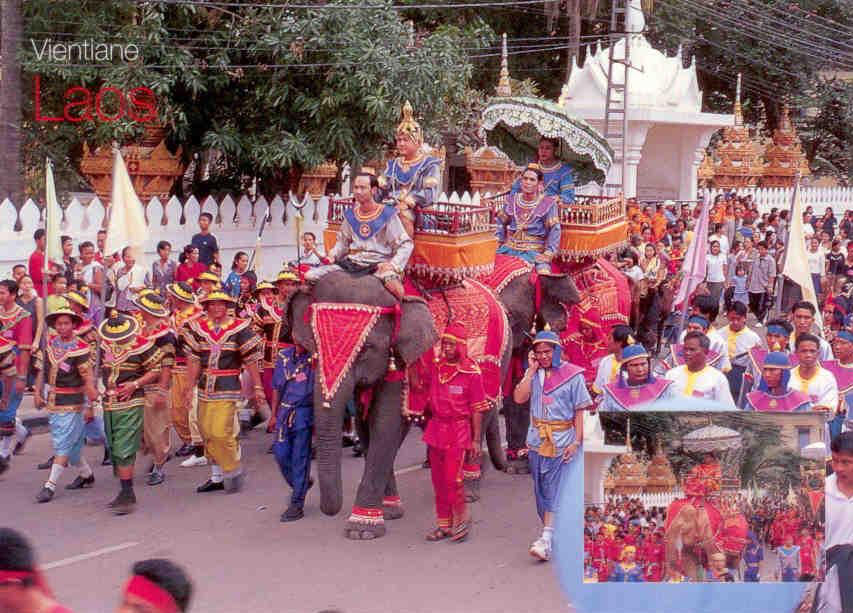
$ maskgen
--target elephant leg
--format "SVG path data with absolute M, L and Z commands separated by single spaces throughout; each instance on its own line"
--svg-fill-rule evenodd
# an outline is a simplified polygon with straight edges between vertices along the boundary
M 507 461 L 500 435 L 499 419 L 497 406 L 487 413 L 483 426 L 483 431 L 492 465 L 499 471 L 505 471 L 507 467 Z
M 506 472 L 510 474 L 529 474 L 526 444 L 526 438 L 529 425 L 529 403 L 518 404 L 512 398 L 508 396 L 504 400 L 504 409 L 507 435 L 507 452 L 508 458 Z
M 404 515 L 404 509 L 401 498 L 399 495 L 393 464 L 392 463 L 389 473 L 382 502 L 384 520 L 390 520 L 401 519 Z M 401 446 L 410 429 L 411 423 L 407 420 L 402 420 L 401 437 L 400 444 Z
M 328 406 L 323 406 L 321 402 L 315 402 L 314 416 L 316 439 L 316 459 L 321 499 L 321 511 L 328 515 L 336 515 L 342 507 L 342 487 L 341 464 L 342 447 L 341 442 L 341 426 L 347 399 L 352 396 L 353 387 L 350 376 L 343 384 Z M 320 398 L 319 383 L 315 392 L 315 398 Z
M 344 532 L 348 538 L 366 540 L 385 536 L 385 527 L 382 501 L 401 439 L 402 433 L 402 418 L 400 407 L 402 382 L 385 382 L 375 391 L 373 404 L 368 413 L 368 420 L 370 443 L 366 453 L 365 468 L 356 496 L 355 502 Z

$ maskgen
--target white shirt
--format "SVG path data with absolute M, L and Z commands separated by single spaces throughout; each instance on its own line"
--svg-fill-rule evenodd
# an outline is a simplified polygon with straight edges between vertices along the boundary
M 810 274 L 823 274 L 825 267 L 825 250 L 820 246 L 817 251 L 811 251 L 811 248 L 807 249 L 807 258 Z
M 709 244 L 714 241 L 719 242 L 720 249 L 720 253 L 726 258 L 730 250 L 730 247 L 728 237 L 724 235 L 713 234 L 708 237 Z M 710 249 L 709 252 L 710 255 Z
M 831 345 L 822 337 L 818 335 L 819 343 L 818 359 L 822 362 L 835 359 L 834 358 Z M 796 341 L 795 333 L 792 333 L 789 337 L 789 346 L 792 352 L 795 352 L 796 345 L 795 341 Z
M 597 393 L 603 393 L 605 385 L 616 381 L 619 376 L 620 372 L 621 363 L 615 359 L 615 355 L 611 353 L 606 355 L 599 363 L 593 385 L 593 390 Z
M 624 270 L 623 274 L 630 279 L 635 283 L 639 283 L 643 279 L 644 275 L 643 270 L 637 265 L 631 267 Z
M 712 254 L 708 254 L 706 259 L 707 265 L 707 269 L 706 278 L 708 282 L 720 283 L 725 281 L 725 270 L 727 266 L 727 256 L 721 252 L 716 255 Z
M 831 408 L 830 419 L 838 405 L 838 391 L 836 379 L 831 372 L 819 366 L 817 371 L 811 379 L 807 380 L 803 379 L 800 375 L 800 367 L 798 366 L 790 370 L 791 375 L 787 388 L 790 390 L 796 390 L 806 393 L 811 399 L 815 406 L 823 406 Z
M 730 362 L 736 365 L 745 367 L 749 365 L 750 361 L 748 353 L 751 348 L 761 345 L 761 339 L 757 333 L 746 327 L 737 332 L 733 332 L 728 325 L 718 330 L 719 336 L 723 339 Z
M 825 544 L 827 548 L 842 544 L 853 544 L 853 497 L 847 498 L 839 489 L 837 483 L 837 475 L 833 474 L 826 478 L 825 485 L 826 507 L 826 523 Z
M 693 398 L 698 397 L 716 401 L 728 409 L 736 409 L 731 393 L 727 379 L 720 371 L 710 366 L 706 366 L 703 370 L 694 373 L 689 371 L 686 365 L 681 365 L 670 370 L 666 373 L 665 378 L 673 381 L 673 388 L 675 395 Z

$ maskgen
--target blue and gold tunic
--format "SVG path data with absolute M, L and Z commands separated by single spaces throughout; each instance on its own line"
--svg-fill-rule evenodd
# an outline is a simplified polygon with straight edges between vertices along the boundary
M 574 173 L 570 165 L 566 163 L 558 161 L 552 167 L 539 166 L 544 176 L 544 191 L 545 195 L 557 198 L 564 204 L 570 204 L 574 202 L 575 198 Z M 513 183 L 510 193 L 515 194 L 520 193 L 520 178 Z
M 503 208 L 497 215 L 498 220 L 496 233 L 500 246 L 497 252 L 522 258 L 529 263 L 536 264 L 536 256 L 544 256 L 540 259 L 550 262 L 560 245 L 561 227 L 558 216 L 556 199 L 548 196 L 540 196 L 532 202 L 526 202 L 519 193 L 509 195 Z

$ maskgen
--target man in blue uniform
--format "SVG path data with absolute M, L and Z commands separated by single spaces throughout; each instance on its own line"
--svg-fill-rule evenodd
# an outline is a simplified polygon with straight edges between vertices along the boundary
M 519 404 L 529 401 L 531 421 L 527 435 L 528 454 L 538 514 L 544 525 L 542 536 L 533 543 L 529 551 L 530 555 L 546 562 L 551 556 L 554 514 L 557 510 L 557 497 L 561 479 L 568 479 L 573 490 L 580 492 L 583 488 L 583 476 L 579 461 L 572 461 L 579 452 L 583 436 L 583 410 L 592 406 L 592 401 L 586 387 L 582 368 L 561 360 L 559 335 L 547 328 L 534 337 L 533 350 L 528 357 L 529 366 L 514 391 L 513 398 Z
M 273 407 L 277 407 L 276 437 L 273 447 L 273 452 L 283 476 L 292 489 L 290 505 L 281 516 L 281 522 L 296 521 L 304 516 L 303 508 L 306 494 L 312 483 L 310 476 L 311 443 L 313 419 L 314 364 L 310 353 L 298 344 L 281 350 L 278 354 L 272 380 Z

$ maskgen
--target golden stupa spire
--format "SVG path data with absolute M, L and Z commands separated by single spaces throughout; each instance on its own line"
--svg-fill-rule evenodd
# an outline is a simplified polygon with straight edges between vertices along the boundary
M 501 65 L 499 80 L 496 90 L 497 95 L 502 96 L 512 96 L 510 81 L 508 66 L 507 37 L 506 33 L 502 33 L 502 40 Z
M 739 72 L 737 76 L 736 93 L 734 107 L 734 116 L 735 126 L 742 126 L 744 123 L 741 102 L 741 82 L 742 76 Z

